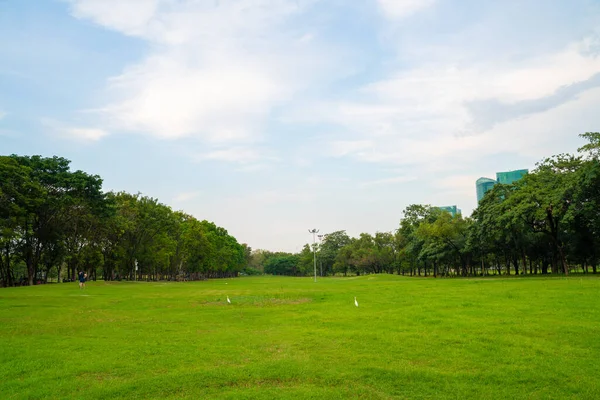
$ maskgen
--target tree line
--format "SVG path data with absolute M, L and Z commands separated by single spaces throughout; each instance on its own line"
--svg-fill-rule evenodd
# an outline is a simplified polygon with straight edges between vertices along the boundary
M 60 157 L 22 156 L 0 156 L 0 287 L 47 282 L 49 278 L 74 280 L 78 271 L 85 271 L 92 280 L 99 276 L 106 280 L 124 279 L 153 280 L 180 280 L 235 276 L 246 267 L 251 248 L 241 244 L 223 228 L 207 221 L 201 221 L 181 211 L 175 211 L 153 198 L 122 192 L 102 192 L 102 178 L 79 171 L 70 171 L 70 161 Z
M 410 205 L 404 211 L 397 230 L 392 232 L 362 233 L 357 238 L 349 237 L 344 230 L 324 235 L 322 241 L 313 246 L 306 244 L 300 252 L 295 254 L 258 251 L 251 253 L 250 266 L 265 273 L 282 275 L 309 276 L 314 273 L 313 250 L 316 254 L 318 275 L 346 274 L 392 273 L 422 276 L 475 276 L 493 274 L 568 274 L 573 271 L 596 273 L 600 255 L 600 132 L 589 132 L 579 136 L 588 142 L 574 154 L 560 154 L 541 160 L 532 172 L 512 184 L 497 184 L 486 194 L 470 217 L 452 214 L 429 205 Z
M 306 244 L 297 254 L 259 250 L 253 251 L 215 224 L 172 209 L 152 198 L 124 192 L 102 192 L 102 178 L 79 171 L 70 171 L 70 161 L 60 157 L 44 158 L 40 156 L 0 156 L 0 286 L 45 282 L 50 278 L 74 280 L 78 271 L 86 271 L 94 280 L 99 274 L 103 279 L 178 280 L 235 276 L 240 273 L 306 276 L 314 274 L 313 253 L 317 253 L 317 275 L 391 273 L 424 276 L 469 276 L 493 274 L 525 274 L 568 273 L 574 270 L 596 273 L 600 254 L 600 132 L 589 132 L 581 135 L 588 142 L 574 154 L 560 154 L 540 161 L 532 172 L 511 185 L 497 184 L 486 194 L 470 217 L 456 216 L 429 205 L 411 205 L 406 208 L 396 230 L 392 232 L 362 233 L 357 237 L 351 237 L 343 230 L 327 234 L 315 245 Z

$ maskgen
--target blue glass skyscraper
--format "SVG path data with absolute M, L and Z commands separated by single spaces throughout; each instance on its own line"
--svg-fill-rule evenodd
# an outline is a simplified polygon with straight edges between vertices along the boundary
M 527 169 L 518 170 L 503 172 L 496 172 L 496 180 L 484 177 L 479 178 L 476 182 L 477 201 L 480 202 L 484 195 L 494 187 L 497 183 L 504 184 L 511 184 L 521 179 L 524 175 L 528 173 Z
M 523 177 L 524 175 L 528 173 L 528 169 L 522 169 L 520 170 L 511 171 L 503 172 L 497 172 L 496 175 L 496 180 L 498 183 L 505 184 L 511 184 L 516 181 L 517 181 Z
M 488 191 L 490 191 L 497 182 L 497 181 L 494 180 L 489 178 L 481 177 L 476 182 L 477 201 L 479 202 Z
M 461 210 L 459 209 L 458 209 L 456 205 L 452 205 L 454 206 L 450 206 L 436 207 L 439 209 L 443 211 L 449 212 L 453 217 L 457 215 L 457 214 L 461 214 Z

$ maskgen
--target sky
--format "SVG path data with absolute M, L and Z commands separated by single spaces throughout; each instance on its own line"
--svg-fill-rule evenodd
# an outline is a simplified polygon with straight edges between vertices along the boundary
M 351 235 L 396 230 L 405 207 L 411 204 L 456 205 L 468 216 L 476 206 L 475 181 L 482 176 L 494 178 L 496 172 L 535 167 L 535 163 L 550 155 L 574 151 L 583 144 L 578 134 L 600 130 L 600 0 L 236 0 L 0 0 L 0 154 L 61 156 L 71 160 L 71 168 L 102 176 L 105 190 L 125 191 L 153 197 L 173 208 L 216 223 L 253 248 L 296 252 L 313 239 L 307 230 L 317 228 L 322 234 L 344 229 Z

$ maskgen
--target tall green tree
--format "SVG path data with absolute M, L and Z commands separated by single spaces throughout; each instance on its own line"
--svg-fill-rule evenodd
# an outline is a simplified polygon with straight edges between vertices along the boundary
M 103 194 L 101 190 L 102 179 L 95 175 L 90 175 L 80 171 L 71 172 L 69 167 L 70 161 L 60 157 L 46 158 L 39 156 L 10 156 L 18 163 L 27 168 L 29 175 L 28 180 L 35 182 L 39 189 L 36 196 L 27 200 L 22 216 L 19 221 L 19 242 L 18 247 L 22 260 L 26 263 L 29 285 L 33 284 L 35 278 L 38 274 L 42 257 L 49 262 L 59 263 L 63 257 L 61 240 L 63 239 L 66 222 L 78 218 L 75 211 L 83 207 L 89 206 L 93 211 L 103 200 Z
M 320 263 L 322 264 L 323 272 L 326 275 L 333 273 L 335 261 L 338 253 L 342 248 L 350 243 L 350 238 L 344 230 L 340 230 L 324 235 L 321 243 L 319 246 L 318 258 Z

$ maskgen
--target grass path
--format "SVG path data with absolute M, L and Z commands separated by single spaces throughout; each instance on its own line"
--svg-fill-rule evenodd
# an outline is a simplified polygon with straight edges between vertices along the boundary
M 466 399 L 599 399 L 600 391 L 600 279 L 594 276 L 561 278 L 419 279 L 379 275 L 352 279 L 330 278 L 314 283 L 308 278 L 254 277 L 186 283 L 89 283 L 86 291 L 80 291 L 76 283 L 5 289 L 0 289 L 0 399 L 68 398 L 81 399 L 133 398 L 316 399 Z M 354 295 L 360 304 L 354 307 Z

